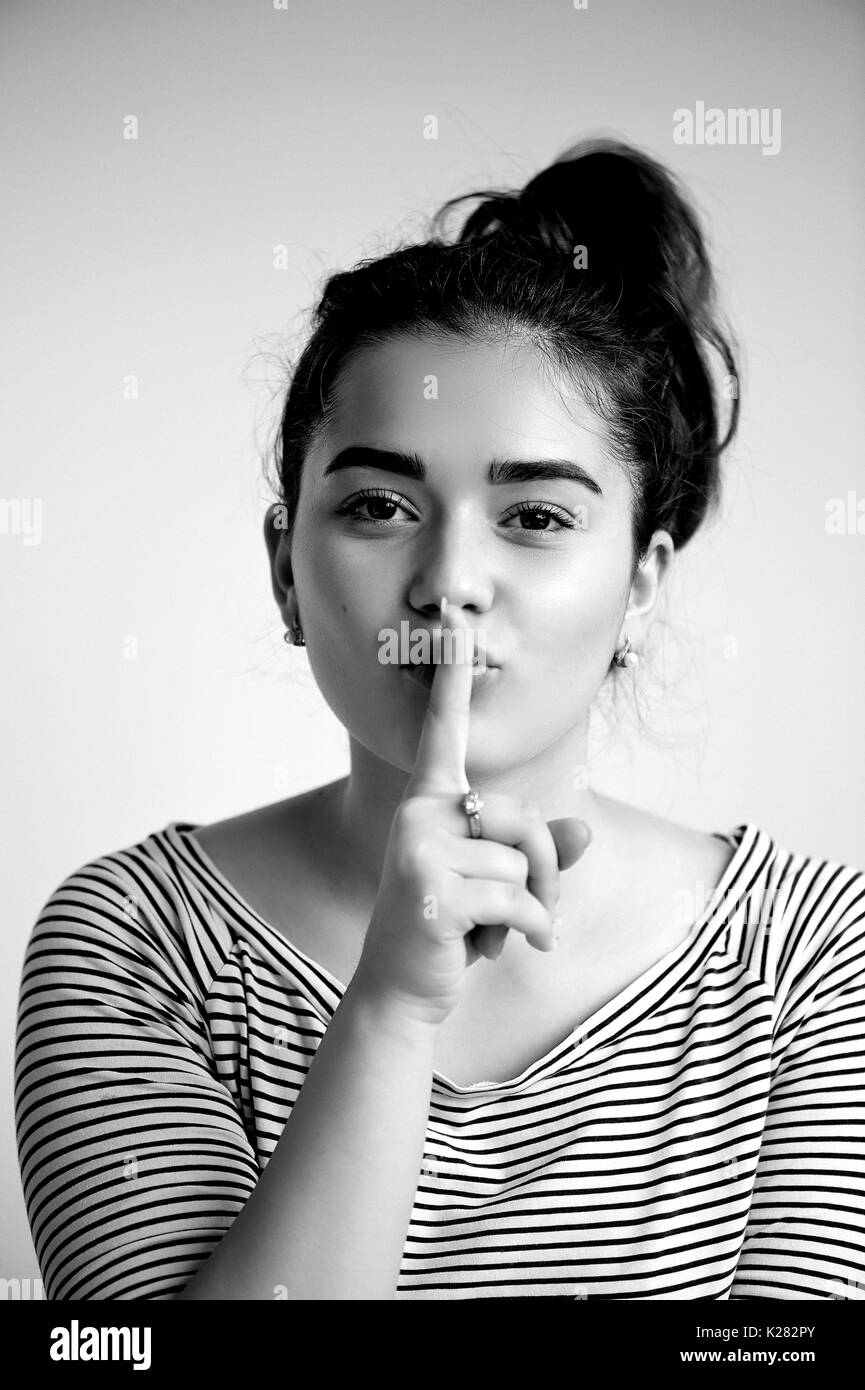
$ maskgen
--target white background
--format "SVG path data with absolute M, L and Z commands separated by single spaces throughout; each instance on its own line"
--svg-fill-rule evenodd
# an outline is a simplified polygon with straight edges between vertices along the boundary
M 567 0 L 322 0 L 275 10 L 271 0 L 217 0 L 3 3 L 1 290 L 4 309 L 1 497 L 42 500 L 42 541 L 0 534 L 4 624 L 2 849 L 5 857 L 2 992 L 2 1277 L 37 1274 L 20 1190 L 10 1092 L 18 974 L 28 933 L 50 891 L 75 867 L 177 820 L 213 821 L 333 779 L 348 771 L 347 737 L 316 690 L 303 651 L 284 646 L 260 528 L 269 496 L 259 460 L 278 407 L 278 353 L 293 349 L 323 275 L 414 236 L 444 198 L 484 186 L 519 186 L 579 137 L 611 134 L 637 143 L 680 174 L 704 216 L 725 309 L 742 344 L 743 413 L 739 439 L 725 458 L 722 517 L 679 556 L 657 655 L 664 686 L 643 710 L 658 738 L 618 733 L 595 752 L 597 787 L 695 827 L 720 830 L 754 820 L 792 849 L 863 866 L 862 616 L 864 535 L 827 535 L 826 502 L 852 491 L 865 503 L 862 449 L 865 13 L 853 0 L 733 0 L 696 6 L 692 0 L 593 0 L 580 12 Z M 674 109 L 708 106 L 782 109 L 781 149 L 673 144 Z M 139 400 L 122 399 L 126 375 L 138 376 Z M 138 141 L 123 139 L 125 116 L 138 117 Z M 423 139 L 426 116 L 438 117 L 438 140 Z M 273 268 L 276 245 L 287 246 L 289 269 Z

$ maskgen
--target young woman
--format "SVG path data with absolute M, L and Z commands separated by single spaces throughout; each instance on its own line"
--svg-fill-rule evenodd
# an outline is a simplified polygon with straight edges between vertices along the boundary
M 289 635 L 305 647 L 318 686 L 350 736 L 348 777 L 211 826 L 178 821 L 69 875 L 46 902 L 29 940 L 22 976 L 16 1058 L 18 1144 L 26 1203 L 46 1290 L 52 1299 L 451 1299 L 532 1296 L 614 1299 L 828 1298 L 865 1284 L 863 1082 L 865 873 L 787 849 L 753 822 L 708 834 L 598 794 L 586 779 L 588 718 L 602 686 L 634 680 L 673 555 L 695 534 L 719 494 L 719 459 L 737 424 L 735 357 L 715 318 L 713 281 L 697 217 L 669 174 L 640 150 L 599 141 L 573 148 L 518 192 L 485 194 L 454 241 L 440 234 L 330 278 L 287 394 L 277 447 L 278 496 L 264 524 L 275 596 Z M 713 383 L 711 350 L 735 390 Z

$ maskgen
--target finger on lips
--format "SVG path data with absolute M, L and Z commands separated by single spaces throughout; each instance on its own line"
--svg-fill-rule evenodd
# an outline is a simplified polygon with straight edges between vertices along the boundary
M 452 630 L 461 629 L 466 633 L 461 660 L 440 661 L 436 666 L 421 732 L 413 771 L 408 790 L 410 794 L 433 790 L 465 793 L 469 788 L 465 765 L 468 750 L 469 720 L 473 678 L 472 668 L 474 648 L 473 631 L 459 608 L 447 605 L 446 597 L 441 599 L 442 618 Z M 442 656 L 448 650 L 443 641 Z
M 465 632 L 462 644 L 456 642 L 449 648 L 443 640 L 440 660 L 436 665 L 412 774 L 406 792 L 408 796 L 440 791 L 460 797 L 470 786 L 466 771 L 473 681 L 474 633 L 461 609 L 441 598 L 442 627 Z M 550 914 L 559 900 L 559 869 L 556 845 L 542 816 L 504 796 L 484 797 L 483 838 L 488 842 L 519 849 L 528 861 L 527 889 Z M 480 924 L 471 934 L 476 950 L 493 960 L 500 954 L 508 930 L 504 925 Z M 537 932 L 532 933 L 539 947 L 551 949 L 554 940 L 537 940 Z

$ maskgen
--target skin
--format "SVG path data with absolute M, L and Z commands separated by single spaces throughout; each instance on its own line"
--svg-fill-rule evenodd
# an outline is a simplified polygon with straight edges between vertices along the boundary
M 347 900 L 370 906 L 375 898 L 391 823 L 414 766 L 428 692 L 394 666 L 378 662 L 381 629 L 433 630 L 439 625 L 442 595 L 484 636 L 488 658 L 502 666 L 492 683 L 473 693 L 466 770 L 473 788 L 534 800 L 546 819 L 577 816 L 592 829 L 592 848 L 562 879 L 562 911 L 573 920 L 581 907 L 609 905 L 611 877 L 635 848 L 635 812 L 583 785 L 590 711 L 626 631 L 639 653 L 653 620 L 675 548 L 668 532 L 658 529 L 632 582 L 631 486 L 611 447 L 606 425 L 571 382 L 554 377 L 550 367 L 527 342 L 400 338 L 358 350 L 340 373 L 334 416 L 307 451 L 293 532 L 276 526 L 277 507 L 269 508 L 264 527 L 274 594 L 285 624 L 301 622 L 312 672 L 324 697 L 350 736 L 351 774 L 331 787 L 318 813 Z M 486 473 L 492 458 L 577 461 L 601 488 L 603 496 L 568 478 L 491 485 Z M 342 448 L 359 445 L 418 453 L 426 467 L 424 481 L 366 467 L 325 476 L 326 466 Z M 386 490 L 393 505 L 368 501 L 355 509 L 363 521 L 337 512 L 363 489 Z M 585 523 L 569 529 L 524 509 L 541 502 Z M 437 379 L 437 399 L 426 399 L 429 376 Z

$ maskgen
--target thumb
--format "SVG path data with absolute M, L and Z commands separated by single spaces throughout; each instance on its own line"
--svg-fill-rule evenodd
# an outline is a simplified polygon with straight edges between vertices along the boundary
M 591 842 L 592 831 L 586 822 L 574 817 L 552 819 L 547 823 L 556 845 L 560 870 L 569 868 L 578 860 Z

